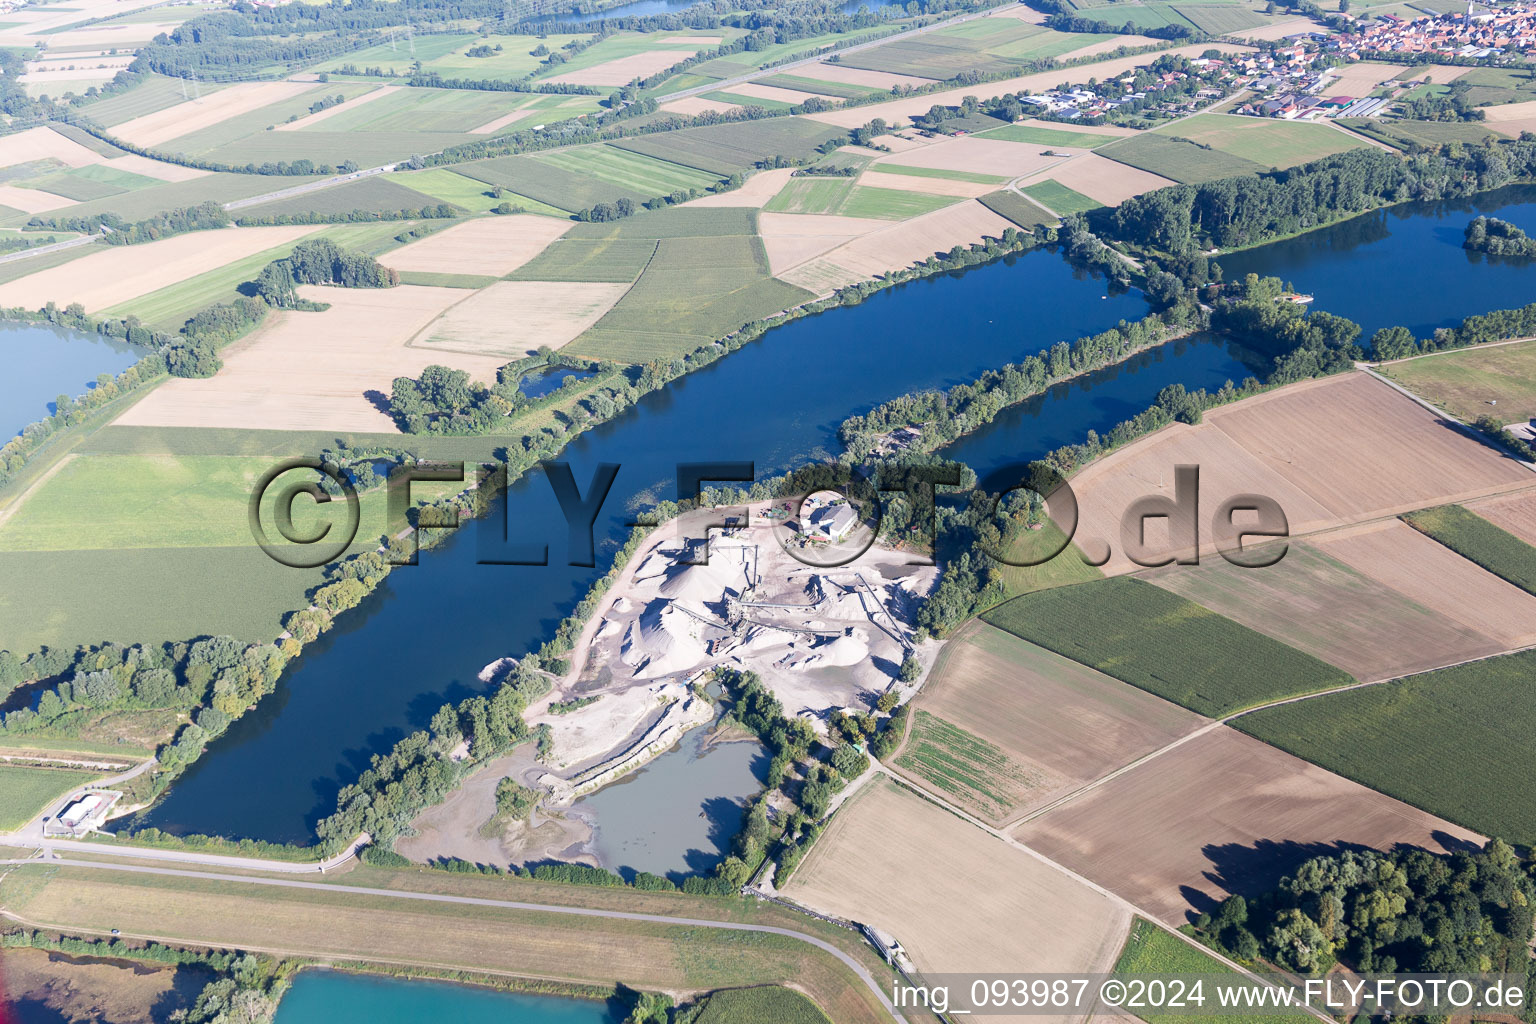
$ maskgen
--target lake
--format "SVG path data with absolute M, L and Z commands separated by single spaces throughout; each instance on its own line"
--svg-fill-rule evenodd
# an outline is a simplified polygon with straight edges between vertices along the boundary
M 62 394 L 75 398 L 92 388 L 99 373 L 117 374 L 136 363 L 145 353 L 123 342 L 54 326 L 0 320 L 0 355 L 6 370 L 0 377 L 0 443 L 18 433 L 27 425 L 54 413 L 56 399 Z
M 703 726 L 686 733 L 676 746 L 641 769 L 573 804 L 571 812 L 595 823 L 593 846 L 603 866 L 630 878 L 639 871 L 672 876 L 675 882 L 689 874 L 709 874 L 724 857 L 745 816 L 744 801 L 755 796 L 764 786 L 769 758 L 765 747 L 755 740 L 740 740 L 715 744 L 704 750 L 711 728 Z
M 603 1002 L 573 998 L 516 993 L 456 983 L 357 974 L 310 968 L 299 973 L 280 1002 L 273 1024 L 419 1024 L 424 1021 L 504 1021 L 510 1024 L 618 1024 L 620 1018 Z
M 966 382 L 982 371 L 1145 314 L 1147 306 L 1136 292 L 1117 294 L 1050 251 L 1036 250 L 989 265 L 915 281 L 877 294 L 862 304 L 798 320 L 641 400 L 634 408 L 573 440 L 563 454 L 584 492 L 598 462 L 617 462 L 622 468 L 595 526 L 598 570 L 567 566 L 566 527 L 542 472 L 528 474 L 509 489 L 504 516 L 464 529 L 413 567 L 403 568 L 303 654 L 261 706 L 234 724 L 139 823 L 171 830 L 308 843 L 317 820 L 334 809 L 336 792 L 409 731 L 423 727 L 439 706 L 482 690 L 476 672 L 497 657 L 520 654 L 543 642 L 610 560 L 636 510 L 676 494 L 675 465 L 682 461 L 753 460 L 758 478 L 838 453 L 838 423 L 902 392 Z M 1504 190 L 1457 211 L 1439 203 L 1388 211 L 1223 259 L 1228 272 L 1278 273 L 1318 296 L 1317 305 L 1378 326 L 1403 319 L 1438 325 L 1493 308 L 1521 305 L 1535 297 L 1536 270 L 1476 265 L 1459 248 L 1460 231 L 1476 209 L 1525 218 L 1532 191 Z M 1125 366 L 1085 376 L 1006 412 L 949 451 L 980 468 L 1038 456 L 1093 429 L 1103 432 L 1143 408 L 1170 382 L 1210 388 L 1248 373 L 1234 349 L 1213 339 L 1195 338 L 1141 354 Z M 479 565 L 476 557 L 494 555 L 503 521 L 520 537 L 549 539 L 548 567 Z M 1375 259 L 1395 268 L 1395 275 L 1365 287 L 1359 278 Z M 1481 271 L 1495 274 L 1499 287 L 1461 286 L 1462 274 L 1475 284 Z M 247 791 L 259 779 L 259 799 L 230 801 L 227 794 Z M 670 814 L 663 795 L 647 813 Z M 1313 267 L 1334 266 L 1333 277 Z

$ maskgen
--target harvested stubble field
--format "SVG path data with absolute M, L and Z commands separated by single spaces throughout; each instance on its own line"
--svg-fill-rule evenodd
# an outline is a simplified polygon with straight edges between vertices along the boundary
M 841 287 L 913 265 L 934 255 L 947 253 L 956 245 L 968 245 L 988 238 L 999 238 L 1014 225 L 975 200 L 967 200 L 881 230 L 860 234 L 851 240 L 782 274 L 782 279 L 816 294 L 823 294 Z
M 935 79 L 855 68 L 840 62 L 812 64 L 796 71 L 813 80 L 844 84 L 888 93 L 894 86 L 907 86 L 918 87 L 930 84 Z
M 62 134 L 46 126 L 28 129 L 6 137 L 4 151 L 0 155 L 0 166 L 9 167 L 44 160 L 55 160 L 69 167 L 80 167 L 100 163 L 105 159 L 101 154 L 67 138 Z
M 117 124 L 110 134 L 139 146 L 154 147 L 281 101 L 301 96 L 312 91 L 319 92 L 318 87 L 311 83 L 279 82 L 238 83 L 196 99 L 172 105 Z M 251 130 L 258 130 L 266 125 L 254 125 Z
M 81 867 L 38 867 L 11 873 L 0 888 L 8 906 L 47 927 L 65 930 L 120 928 L 125 933 L 157 936 L 169 941 L 278 949 L 325 959 L 362 959 L 547 978 L 608 986 L 616 981 L 638 988 L 695 991 L 759 984 L 796 983 L 838 1020 L 874 1024 L 889 1019 L 869 989 L 846 966 L 801 941 L 784 936 L 450 903 L 413 901 L 363 893 L 293 889 L 193 878 L 115 873 Z M 520 894 L 505 890 L 490 897 L 516 900 Z
M 666 195 L 679 190 L 706 189 L 721 180 L 718 176 L 664 160 L 603 144 L 539 155 L 537 159 L 568 171 L 601 179 L 646 195 Z
M 1465 349 L 1387 364 L 1379 370 L 1446 411 L 1470 423 L 1494 411 L 1503 422 L 1536 419 L 1536 342 L 1528 341 L 1512 344 L 1499 344 Z M 1496 411 L 1490 407 L 1491 400 L 1498 402 Z
M 1041 591 L 1016 598 L 982 615 L 984 620 L 1015 635 L 1204 715 L 1221 716 L 1254 705 L 1352 683 L 1347 673 L 1174 594 L 1137 579 L 1121 577 Z
M 1467 506 L 1471 511 L 1528 544 L 1536 547 L 1536 495 L 1528 492 L 1473 502 Z
M 232 228 L 188 233 L 134 246 L 105 246 L 70 264 L 30 274 L 0 287 L 0 305 L 39 308 L 54 300 L 62 307 L 77 301 L 89 311 L 96 311 L 145 295 L 203 272 L 294 241 L 320 229 L 316 225 L 272 227 Z
M 759 217 L 761 236 L 773 273 L 780 276 L 786 271 L 868 233 L 889 227 L 889 222 L 875 219 L 858 219 L 834 216 L 781 214 L 765 210 Z
M 76 787 L 101 778 L 102 773 L 50 767 L 26 767 L 0 764 L 0 832 L 9 832 L 21 827 L 46 808 L 49 803 L 63 796 Z
M 1403 843 L 1441 852 L 1469 842 L 1481 845 L 1482 837 L 1225 727 L 1217 727 L 1014 829 L 1014 836 L 1036 850 L 1108 888 L 1169 924 L 1182 924 L 1234 893 L 1252 895 L 1269 890 L 1304 859 L 1356 845 L 1386 850 Z M 1305 709 L 1314 700 L 1286 706 Z
M 978 622 L 950 641 L 918 699 L 916 731 L 898 758 L 896 766 L 936 786 L 948 798 L 998 825 L 1051 802 L 1064 794 L 1198 728 L 1204 720 L 1172 704 L 987 625 Z M 1012 786 L 1007 800 L 969 800 L 964 788 L 944 786 L 908 758 L 923 731 L 923 716 L 929 713 L 1001 754 L 1022 784 Z
M 1314 540 L 1321 550 L 1448 619 L 1484 633 L 1506 650 L 1536 643 L 1536 597 L 1499 578 L 1399 520 L 1387 520 L 1329 534 Z
M 1275 500 L 1287 516 L 1292 536 L 1335 526 L 1518 489 L 1530 483 L 1529 471 L 1366 373 L 1348 373 L 1317 381 L 1303 382 L 1207 412 L 1197 427 L 1175 424 L 1092 463 L 1072 478 L 1082 516 L 1076 537 L 1109 539 L 1114 549 L 1103 570 L 1111 574 L 1136 571 L 1119 544 L 1121 516 L 1134 500 L 1154 494 L 1172 497 L 1175 465 L 1199 465 L 1202 508 L 1213 508 L 1237 494 L 1263 494 Z M 1201 556 L 1215 553 L 1214 543 L 1207 524 L 1201 523 Z M 1160 548 L 1162 538 L 1154 536 L 1155 519 L 1147 524 L 1151 547 Z
M 1106 970 L 1116 957 L 1130 915 L 1106 897 L 886 779 L 875 778 L 843 805 L 790 881 L 785 894 L 803 905 L 871 925 L 896 937 L 923 973 L 988 971 L 1033 972 Z M 1056 1020 L 1052 1018 L 1003 1016 L 1001 1020 Z
M 1338 560 L 1309 542 L 1291 543 L 1281 561 L 1259 570 L 1236 567 L 1221 558 L 1207 558 L 1198 566 L 1172 566 L 1150 572 L 1144 579 L 1341 668 L 1360 679 L 1372 680 L 1418 672 L 1471 658 L 1485 657 L 1507 649 L 1506 643 L 1418 601 Z M 1409 560 L 1411 553 L 1404 549 L 1399 556 Z
M 1367 96 L 1383 83 L 1398 79 L 1409 68 L 1405 66 L 1368 62 L 1358 62 L 1333 69 L 1334 79 L 1319 93 L 1325 97 L 1343 96 L 1356 97 Z
M 602 202 L 613 202 L 620 198 L 628 198 L 638 203 L 653 196 L 615 185 L 608 181 L 569 171 L 542 160 L 524 156 L 511 156 L 463 164 L 454 168 L 460 173 L 493 186 L 500 185 L 516 193 L 560 209 L 580 210 Z
M 793 168 L 781 168 L 753 173 L 740 188 L 716 194 L 706 195 L 688 201 L 685 205 L 693 207 L 730 207 L 760 209 L 774 197 L 791 179 Z
M 449 309 L 410 343 L 412 347 L 434 352 L 454 352 L 501 357 L 507 361 L 536 353 L 543 346 L 558 350 L 595 324 L 628 290 L 629 284 L 531 281 L 497 281 Z
M 406 343 L 449 307 L 468 297 L 463 289 L 402 286 L 385 289 L 302 288 L 303 295 L 331 304 L 325 312 L 279 311 L 266 324 L 225 351 L 225 367 L 212 379 L 172 379 L 156 389 L 117 421 L 129 425 L 390 432 L 394 421 L 378 407 L 369 393 L 387 395 L 395 376 L 417 376 L 428 364 L 441 363 L 469 371 L 473 378 L 492 381 L 504 358 L 412 349 Z
M 1536 663 L 1536 652 L 1526 651 L 1257 712 L 1234 723 L 1245 732 L 1339 774 L 1482 833 L 1525 845 L 1536 840 L 1536 804 L 1530 796 L 1529 775 L 1536 724 L 1528 691 Z
M 616 141 L 615 147 L 720 175 L 726 175 L 747 170 L 760 161 L 779 155 L 796 160 L 808 159 L 821 144 L 841 135 L 842 131 L 799 117 L 784 117 L 763 121 L 729 123 Z
M 400 271 L 480 275 L 502 277 L 524 266 L 570 229 L 571 222 L 534 215 L 509 215 L 470 219 L 383 255 L 381 263 Z
M 117 125 L 181 103 L 190 98 L 190 90 L 184 80 L 151 73 L 142 76 L 140 83 L 128 91 L 89 103 L 81 107 L 82 113 L 97 123 L 109 129 Z M 201 83 L 199 87 L 205 96 L 223 87 L 213 84 Z

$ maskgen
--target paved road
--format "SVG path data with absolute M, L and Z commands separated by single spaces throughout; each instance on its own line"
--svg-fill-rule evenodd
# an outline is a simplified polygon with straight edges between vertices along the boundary
M 362 179 L 370 176 L 393 171 L 397 164 L 388 164 L 372 168 L 348 173 L 321 180 L 283 189 L 262 195 L 225 203 L 224 208 L 227 212 L 303 194 Z
M 844 55 L 905 39 L 985 16 L 1008 5 L 1003 5 L 939 21 L 850 46 L 824 51 L 816 55 L 763 69 L 730 79 L 722 80 L 656 97 L 658 104 L 707 92 L 726 89 L 732 86 L 752 81 L 761 77 L 783 73 L 795 68 L 823 61 L 834 53 Z
M 460 896 L 281 879 L 180 870 L 168 868 L 72 860 L 67 862 L 71 867 L 203 879 L 213 879 L 232 883 L 315 890 L 336 894 L 356 894 L 394 899 L 476 906 L 591 918 L 599 918 L 715 930 L 772 934 L 804 942 L 832 955 L 854 972 L 876 996 L 895 1022 L 906 1024 L 905 1019 L 892 1004 L 883 988 L 868 970 L 851 955 L 822 939 L 786 928 L 709 920 Z M 0 864 L 26 865 L 36 860 L 0 860 Z M 218 941 L 210 937 L 199 937 L 199 941 Z
M 98 240 L 99 236 L 91 235 L 86 235 L 80 237 L 44 246 L 24 250 L 0 256 L 0 264 L 4 264 L 28 259 L 49 253 L 56 252 L 94 243 Z

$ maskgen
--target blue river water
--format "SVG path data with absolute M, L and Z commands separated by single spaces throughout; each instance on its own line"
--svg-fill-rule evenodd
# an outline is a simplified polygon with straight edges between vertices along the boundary
M 46 325 L 17 322 L 0 322 L 0 358 L 6 370 L 0 374 L 0 444 L 9 439 L 27 425 L 54 413 L 57 396 L 78 397 L 92 387 L 99 373 L 117 374 L 137 362 L 144 353 L 123 342 Z
M 259 708 L 236 722 L 139 822 L 169 830 L 301 842 L 312 840 L 314 823 L 334 808 L 337 789 L 442 705 L 479 691 L 478 669 L 501 656 L 520 654 L 543 641 L 607 565 L 636 510 L 676 494 L 675 466 L 684 461 L 751 460 L 758 477 L 836 455 L 840 420 L 898 394 L 970 380 L 979 372 L 1146 313 L 1146 303 L 1134 292 L 1116 295 L 1051 252 L 1039 250 L 990 265 L 917 281 L 878 294 L 861 305 L 799 320 L 642 400 L 636 407 L 573 440 L 563 455 L 584 492 L 599 462 L 623 467 L 595 525 L 598 569 L 568 566 L 565 524 L 542 472 L 531 472 L 508 489 L 510 533 L 549 541 L 549 567 L 477 565 L 500 522 L 468 527 L 411 568 L 402 569 L 303 655 Z M 1229 277 L 1248 271 L 1280 275 L 1318 296 L 1317 305 L 1375 326 L 1407 321 L 1416 330 L 1536 299 L 1536 267 L 1482 264 L 1459 249 L 1460 232 L 1475 211 L 1497 211 L 1532 229 L 1533 191 L 1510 188 L 1465 205 L 1425 204 L 1388 211 L 1223 259 Z M 1010 409 L 947 452 L 978 469 L 1040 455 L 1093 429 L 1103 432 L 1148 405 L 1167 383 L 1212 388 L 1255 372 L 1227 342 L 1200 337 L 1179 341 Z M 247 791 L 258 783 L 257 799 L 229 800 L 227 794 Z M 740 796 L 722 782 L 720 798 Z
M 325 970 L 307 970 L 300 972 L 278 1006 L 274 1024 L 422 1024 L 429 1021 L 496 1021 L 508 1024 L 618 1024 L 620 1018 L 605 1003 L 582 999 L 515 993 L 455 983 L 372 976 Z

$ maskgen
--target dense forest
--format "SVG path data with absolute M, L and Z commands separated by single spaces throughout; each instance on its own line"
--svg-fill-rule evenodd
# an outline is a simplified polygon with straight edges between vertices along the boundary
M 1384 853 L 1368 850 L 1349 850 L 1306 860 L 1273 891 L 1251 900 L 1232 895 L 1212 914 L 1200 916 L 1195 926 L 1204 938 L 1239 959 L 1249 961 L 1261 958 L 1288 970 L 1317 975 L 1340 963 L 1362 973 L 1513 973 L 1525 978 L 1530 973 L 1536 886 L 1510 845 L 1496 838 L 1480 851 L 1438 855 L 1417 848 Z
M 1347 215 L 1406 200 L 1461 197 L 1536 176 L 1536 144 L 1535 140 L 1464 145 L 1400 156 L 1372 148 L 1351 150 L 1288 170 L 1162 188 L 1131 199 L 1112 210 L 1098 211 L 1089 218 L 1099 233 L 1137 246 L 1184 257 L 1214 247 L 1240 247 L 1308 229 Z
M 1536 254 L 1536 240 L 1528 236 L 1526 232 L 1515 225 L 1501 219 L 1479 216 L 1469 223 L 1465 231 L 1463 247 L 1471 251 L 1496 256 L 1530 257 Z

